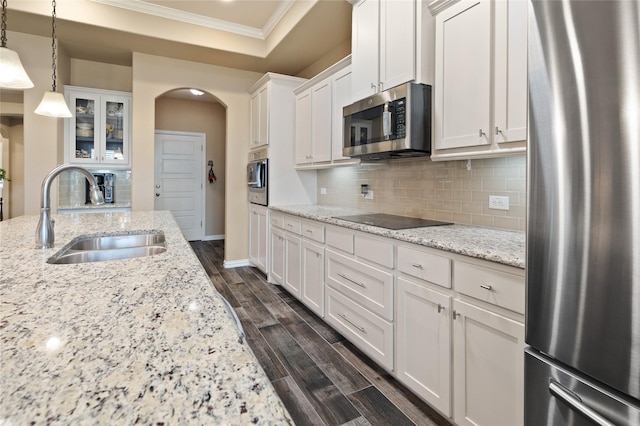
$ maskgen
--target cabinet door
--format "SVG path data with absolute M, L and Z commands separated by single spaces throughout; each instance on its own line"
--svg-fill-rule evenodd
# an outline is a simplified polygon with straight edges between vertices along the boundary
M 259 102 L 259 125 L 258 129 L 259 135 L 259 145 L 265 145 L 269 143 L 269 83 L 260 89 L 258 94 Z
M 250 101 L 250 132 L 251 136 L 250 143 L 250 147 L 254 148 L 260 145 L 260 104 L 259 93 L 257 92 L 251 96 Z
M 526 140 L 527 110 L 527 12 L 527 2 L 519 0 L 495 1 L 494 38 L 495 38 L 494 113 L 495 120 L 494 133 L 497 143 L 521 141 Z
M 296 114 L 295 117 L 295 156 L 297 165 L 312 163 L 312 140 L 311 95 L 311 90 L 307 90 L 296 96 L 295 107 Z
M 251 206 L 254 206 L 250 204 L 249 219 L 249 257 L 256 267 L 258 263 L 259 254 L 260 238 L 260 219 L 257 211 Z
M 299 299 L 300 299 L 301 281 L 301 263 L 302 259 L 301 255 L 302 251 L 301 242 L 300 238 L 289 233 L 285 233 L 285 257 L 286 255 L 285 267 L 284 288 L 288 290 L 292 295 Z
M 301 301 L 320 317 L 324 317 L 324 250 L 323 246 L 306 241 L 303 241 L 302 253 L 303 253 L 303 274 L 301 293 Z
M 101 124 L 100 128 L 104 129 L 102 136 L 104 143 L 101 147 L 99 162 L 106 164 L 127 164 L 129 156 L 130 120 L 130 104 L 129 99 L 125 99 L 121 97 L 103 95 L 101 98 Z
M 470 1 L 463 0 L 447 9 L 436 16 L 436 65 L 435 106 L 434 110 L 435 122 L 435 146 L 437 150 L 444 149 L 486 145 L 490 144 L 491 70 L 491 5 L 488 0 Z
M 380 65 L 380 92 L 415 79 L 415 67 L 416 21 L 416 1 L 397 1 L 381 0 L 380 5 L 380 56 L 379 61 Z
M 312 162 L 327 162 L 331 160 L 332 115 L 331 113 L 332 103 L 331 78 L 327 78 L 312 87 L 311 107 L 312 127 Z
M 450 399 L 451 383 L 451 297 L 398 277 L 397 284 L 396 325 L 397 334 L 396 343 L 396 369 L 398 379 L 447 416 L 451 416 L 451 403 Z
M 271 279 L 271 281 L 282 285 L 284 283 L 285 259 L 285 244 L 283 231 L 272 228 L 270 235 L 270 265 L 269 272 Z
M 332 93 L 332 137 L 332 152 L 331 157 L 333 161 L 348 160 L 351 158 L 343 156 L 344 121 L 343 114 L 343 108 L 352 102 L 351 91 L 351 67 L 350 65 L 333 76 Z
M 491 426 L 505 425 L 514 426 L 523 424 L 524 412 L 524 324 L 497 314 L 455 299 L 453 307 L 454 311 L 454 420 L 458 425 Z
M 361 99 L 378 92 L 379 74 L 379 0 L 363 0 L 353 5 L 352 18 L 352 64 L 353 68 L 352 91 L 353 99 Z
M 257 211 L 259 226 L 258 256 L 257 260 L 258 262 L 258 268 L 267 274 L 267 241 L 268 237 L 267 218 L 267 208 L 262 208 Z
M 68 127 L 67 132 L 67 161 L 71 163 L 76 163 L 81 164 L 85 163 L 94 164 L 98 162 L 100 157 L 101 133 L 102 135 L 101 126 L 102 122 L 101 115 L 101 105 L 100 96 L 96 94 L 69 91 L 67 94 L 67 101 L 73 114 L 72 118 L 66 121 Z

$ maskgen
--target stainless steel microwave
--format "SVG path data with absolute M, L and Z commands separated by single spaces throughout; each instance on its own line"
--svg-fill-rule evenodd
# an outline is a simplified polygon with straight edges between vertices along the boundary
M 369 160 L 431 155 L 431 86 L 414 83 L 406 83 L 361 100 L 343 108 L 344 129 L 343 148 L 343 155 Z
M 266 206 L 268 205 L 268 158 L 261 158 L 260 159 L 250 160 L 247 166 L 247 174 L 248 198 L 249 202 Z

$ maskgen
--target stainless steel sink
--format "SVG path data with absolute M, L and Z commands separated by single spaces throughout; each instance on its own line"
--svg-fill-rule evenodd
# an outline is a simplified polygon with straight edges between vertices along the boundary
M 167 250 L 165 236 L 162 231 L 144 231 L 136 234 L 100 235 L 84 235 L 76 238 L 46 261 L 51 264 L 71 264 L 133 258 L 153 255 L 162 253 Z

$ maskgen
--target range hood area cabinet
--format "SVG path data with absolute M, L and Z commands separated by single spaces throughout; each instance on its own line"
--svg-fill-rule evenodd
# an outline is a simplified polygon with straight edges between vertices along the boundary
M 418 83 L 433 84 L 434 32 L 434 21 L 425 1 L 419 0 L 404 1 L 390 0 L 354 0 L 352 15 L 352 92 L 353 102 L 407 82 L 414 81 Z
M 435 15 L 436 29 L 434 129 L 435 133 L 432 160 L 442 160 L 493 157 L 526 153 L 527 95 L 527 2 L 516 0 L 463 0 L 458 2 L 450 1 L 431 3 L 432 11 Z
M 308 80 L 301 78 L 293 77 L 272 73 L 267 73 L 250 88 L 250 138 L 249 149 L 252 150 L 267 145 L 271 142 L 285 140 L 293 140 L 293 134 L 286 133 L 294 126 L 282 125 L 294 115 L 292 90 Z
M 65 86 L 65 97 L 73 116 L 64 120 L 65 132 L 65 163 L 70 164 L 76 164 L 92 167 L 107 165 L 111 168 L 130 167 L 131 133 L 131 109 L 132 97 L 131 93 L 70 86 Z
M 343 108 L 352 102 L 351 93 L 352 72 L 351 67 L 351 56 L 347 56 L 311 79 L 294 90 L 295 98 L 295 156 L 297 169 L 322 168 L 338 165 L 358 164 L 359 160 L 343 156 L 343 141 L 344 129 Z

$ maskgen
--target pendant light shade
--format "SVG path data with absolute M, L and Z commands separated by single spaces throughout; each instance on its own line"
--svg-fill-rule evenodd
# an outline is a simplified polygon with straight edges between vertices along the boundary
M 53 117 L 73 117 L 65 101 L 63 94 L 58 92 L 48 91 L 45 92 L 42 100 L 37 108 L 36 107 L 35 113 L 41 115 Z
M 6 47 L 6 12 L 7 0 L 2 0 L 2 11 L 0 53 L 0 88 L 19 89 L 26 89 L 34 87 L 34 85 L 28 76 L 20 60 L 18 53 Z
M 36 114 L 53 117 L 73 117 L 65 101 L 64 96 L 56 91 L 56 82 L 57 78 L 56 71 L 56 64 L 57 60 L 56 51 L 56 1 L 52 0 L 52 5 L 53 9 L 52 14 L 52 60 L 53 80 L 52 91 L 45 92 L 42 100 L 35 111 Z

